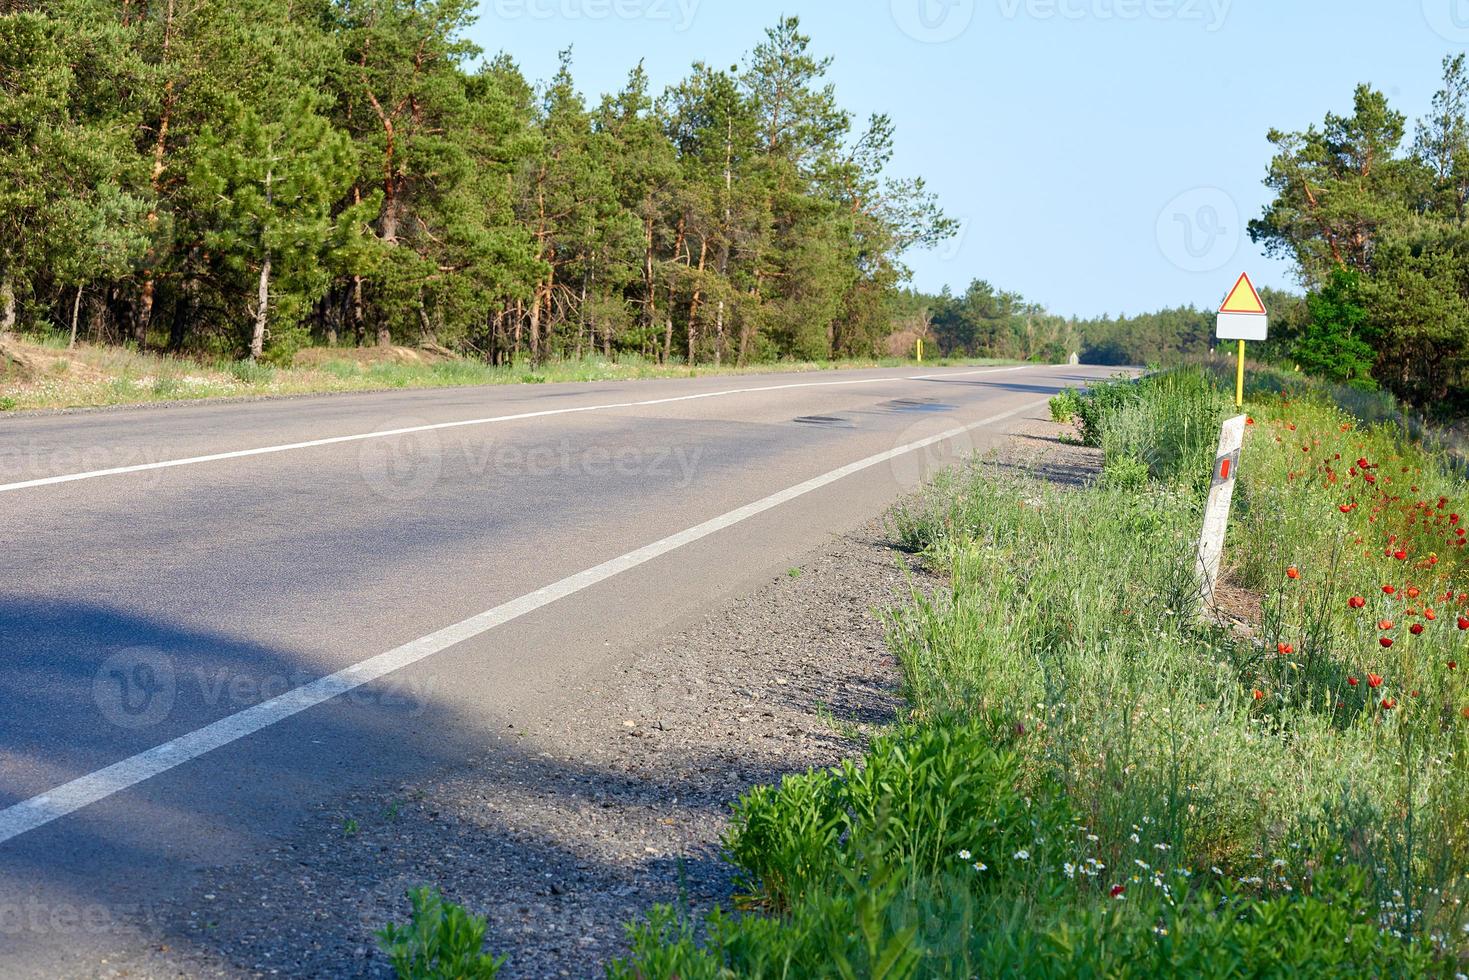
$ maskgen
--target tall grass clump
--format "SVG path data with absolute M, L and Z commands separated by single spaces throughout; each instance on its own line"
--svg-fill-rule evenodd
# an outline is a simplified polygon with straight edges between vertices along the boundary
M 1143 481 L 1133 473 L 1162 484 L 1195 488 L 1208 481 L 1212 456 L 1218 443 L 1219 424 L 1230 412 L 1229 400 L 1205 370 L 1189 368 L 1149 375 L 1135 381 L 1121 379 L 1095 384 L 1077 410 L 1083 443 L 1105 450 L 1104 475 L 1128 489 L 1137 489 Z

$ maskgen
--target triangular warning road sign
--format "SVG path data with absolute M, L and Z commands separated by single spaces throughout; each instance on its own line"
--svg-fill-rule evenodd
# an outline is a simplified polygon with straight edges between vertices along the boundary
M 1266 310 L 1247 274 L 1243 272 L 1219 309 L 1220 313 L 1266 314 Z

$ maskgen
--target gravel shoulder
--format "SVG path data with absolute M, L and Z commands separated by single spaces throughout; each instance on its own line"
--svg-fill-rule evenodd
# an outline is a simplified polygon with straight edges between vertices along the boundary
M 117 977 L 392 976 L 371 935 L 387 921 L 406 921 L 405 889 L 427 883 L 489 920 L 489 948 L 509 956 L 503 977 L 594 976 L 625 947 L 623 925 L 657 902 L 681 903 L 696 915 L 731 896 L 733 884 L 717 845 L 732 802 L 749 786 L 838 761 L 860 750 L 863 733 L 890 723 L 900 705 L 898 668 L 887 651 L 881 614 L 915 589 L 928 590 L 942 583 L 892 544 L 883 519 L 833 540 L 795 568 L 654 648 L 629 650 L 527 731 L 510 730 L 482 756 L 457 769 L 313 804 L 293 833 L 252 864 L 208 871 L 187 899 L 157 907 L 123 933 L 125 949 L 97 966 L 95 975 Z M 1060 441 L 1061 425 L 1026 420 L 994 461 L 1003 470 L 1027 471 L 1062 484 L 1082 483 L 1097 469 L 1096 453 Z

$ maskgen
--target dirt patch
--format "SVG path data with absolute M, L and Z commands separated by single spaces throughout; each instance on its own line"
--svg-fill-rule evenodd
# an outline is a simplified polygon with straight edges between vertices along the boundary
M 900 704 L 898 669 L 886 646 L 881 610 L 942 584 L 893 546 L 885 521 L 875 521 L 805 557 L 797 572 L 782 575 L 680 635 L 625 659 L 595 679 L 593 701 L 570 704 L 554 730 L 530 732 L 453 773 L 371 789 L 320 803 L 262 862 L 210 872 L 193 890 L 154 918 L 152 945 L 109 957 L 109 975 L 388 977 L 392 971 L 371 935 L 386 922 L 406 920 L 405 889 L 428 882 L 489 920 L 489 948 L 510 957 L 503 977 L 594 976 L 625 947 L 624 925 L 658 902 L 678 903 L 696 916 L 731 897 L 734 883 L 718 852 L 730 805 L 745 789 L 809 767 L 830 766 L 860 750 L 864 735 L 892 721 Z M 1089 452 L 1053 443 L 1062 427 L 1028 422 L 996 458 L 1003 467 L 1059 466 L 1069 474 L 1095 462 Z
M 1226 575 L 1216 584 L 1212 600 L 1209 604 L 1208 615 L 1221 625 L 1229 627 L 1243 637 L 1252 637 L 1256 635 L 1263 620 L 1263 596 L 1237 583 Z
M 25 351 L 21 350 L 18 344 L 9 338 L 0 337 L 0 382 L 22 382 L 30 379 L 34 372 L 34 363 Z

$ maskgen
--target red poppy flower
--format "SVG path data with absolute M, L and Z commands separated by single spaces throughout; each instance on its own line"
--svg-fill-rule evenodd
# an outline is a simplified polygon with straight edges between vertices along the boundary
M 1379 639 L 1380 645 L 1384 648 L 1390 648 L 1394 642 L 1392 638 L 1384 636 Z
M 1374 689 L 1381 686 L 1383 682 L 1383 677 L 1377 674 L 1368 672 L 1367 678 L 1369 687 Z
M 1348 603 L 1349 607 L 1355 609 L 1361 609 L 1365 607 L 1366 601 L 1364 597 L 1358 596 L 1353 596 L 1349 598 Z
M 1388 595 L 1392 595 L 1396 593 L 1396 587 L 1392 585 L 1384 585 L 1382 588 L 1382 592 Z
M 1339 506 L 1339 511 L 1344 514 L 1350 513 L 1352 509 L 1351 504 L 1343 504 Z
M 1406 590 L 1406 594 L 1409 599 L 1416 599 L 1421 593 L 1417 587 L 1410 587 Z
M 1416 623 L 1409 627 L 1410 633 L 1416 636 L 1421 635 L 1424 631 L 1424 625 Z
M 1264 692 L 1259 689 L 1252 689 L 1252 698 L 1257 701 L 1262 700 L 1265 696 Z
M 1449 670 L 1456 670 L 1457 666 L 1457 661 L 1449 660 L 1446 665 Z
M 1294 648 L 1292 644 L 1281 642 L 1276 645 L 1279 655 L 1288 655 L 1294 653 Z
M 1347 680 L 1349 686 L 1355 687 L 1359 685 L 1359 680 L 1354 676 L 1349 676 Z
M 1379 629 L 1383 631 L 1387 631 L 1394 628 L 1394 624 L 1392 620 L 1388 619 L 1381 619 L 1378 624 Z
M 1460 630 L 1469 630 L 1469 618 L 1460 615 L 1457 619 L 1457 625 Z
M 1293 565 L 1286 568 L 1286 576 L 1290 579 L 1294 580 L 1299 579 L 1300 575 L 1299 569 Z
M 1436 614 L 1434 610 L 1426 607 L 1423 613 L 1425 619 L 1432 621 L 1436 620 Z
M 1394 558 L 1401 561 L 1407 559 L 1408 555 L 1405 550 L 1397 550 L 1393 555 Z
M 1386 698 L 1381 701 L 1381 707 L 1385 710 L 1391 710 L 1396 707 L 1396 703 L 1395 699 L 1390 698 Z
M 1115 898 L 1122 896 L 1125 890 L 1125 886 L 1121 884 L 1117 884 L 1112 887 L 1109 893 L 1110 897 Z M 1468 713 L 1465 717 L 1469 717 Z

